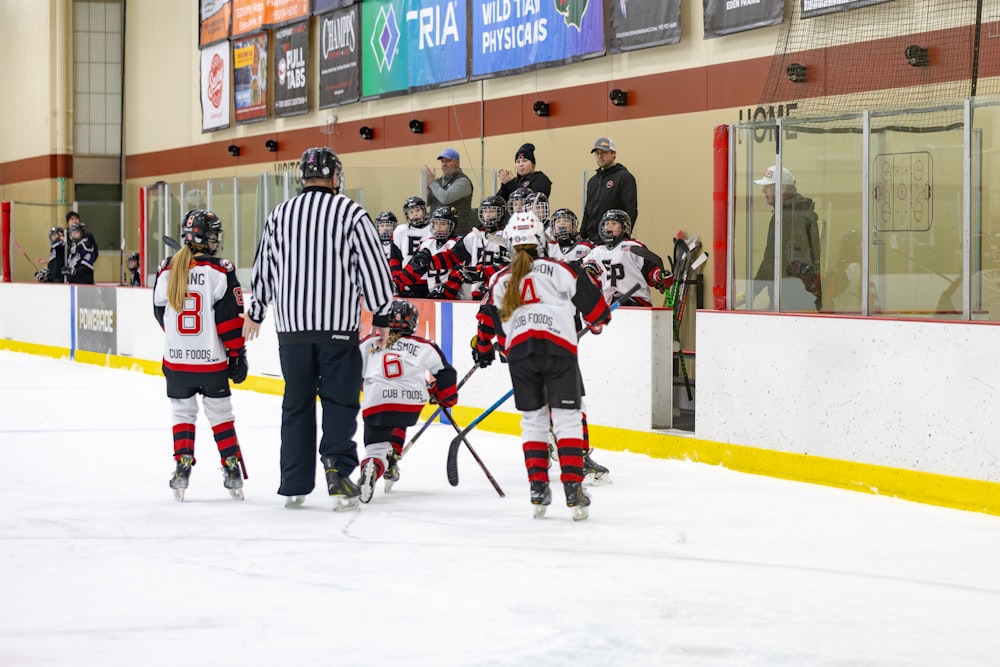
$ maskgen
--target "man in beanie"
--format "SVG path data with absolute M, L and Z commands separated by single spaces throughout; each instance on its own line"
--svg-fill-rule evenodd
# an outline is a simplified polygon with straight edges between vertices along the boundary
M 595 175 L 588 181 L 586 202 L 582 216 L 580 233 L 583 238 L 597 245 L 602 244 L 599 232 L 600 222 L 605 212 L 612 209 L 624 210 L 631 219 L 634 230 L 638 215 L 637 187 L 635 178 L 623 165 L 616 163 L 616 147 L 614 142 L 606 137 L 600 137 L 595 143 L 591 151 L 595 157 L 597 168 Z
M 453 233 L 460 236 L 472 230 L 478 223 L 472 211 L 473 184 L 460 168 L 460 154 L 453 148 L 445 148 L 438 156 L 443 174 L 439 178 L 435 178 L 435 171 L 425 164 L 423 168 L 428 188 L 426 199 L 427 210 L 432 212 L 441 206 L 452 206 L 456 211 L 459 220 Z
M 511 194 L 518 188 L 527 188 L 535 192 L 543 193 L 548 198 L 551 194 L 552 182 L 542 171 L 535 171 L 536 160 L 534 152 L 535 146 L 530 143 L 524 143 L 515 154 L 515 172 L 505 169 L 500 169 L 497 173 L 502 184 L 496 195 L 503 197 L 505 201 L 509 201 Z

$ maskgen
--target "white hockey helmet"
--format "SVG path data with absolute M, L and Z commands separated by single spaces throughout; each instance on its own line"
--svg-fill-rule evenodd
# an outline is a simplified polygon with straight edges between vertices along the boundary
M 512 253 L 517 246 L 526 245 L 536 246 L 540 255 L 545 253 L 546 242 L 545 230 L 542 223 L 534 213 L 529 211 L 523 211 L 514 214 L 510 219 L 504 230 L 504 235 Z

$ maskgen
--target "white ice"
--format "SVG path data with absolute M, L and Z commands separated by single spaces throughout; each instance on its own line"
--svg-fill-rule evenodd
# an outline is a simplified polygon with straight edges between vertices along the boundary
M 0 666 L 344 665 L 717 666 L 923 666 L 1000 664 L 1000 518 L 604 449 L 594 457 L 611 469 L 614 484 L 592 489 L 591 518 L 573 523 L 556 484 L 548 518 L 533 520 L 519 440 L 512 436 L 473 431 L 470 441 L 506 493 L 501 499 L 466 450 L 460 457 L 460 485 L 452 488 L 445 478 L 445 451 L 454 432 L 449 426 L 433 425 L 401 462 L 401 479 L 387 496 L 379 483 L 375 498 L 356 512 L 332 513 L 321 484 L 301 510 L 286 510 L 277 494 L 280 397 L 235 391 L 236 426 L 249 470 L 245 502 L 236 501 L 223 489 L 216 451 L 205 421 L 199 423 L 196 465 L 185 503 L 175 502 L 166 482 L 173 468 L 169 413 L 162 377 L 0 351 Z

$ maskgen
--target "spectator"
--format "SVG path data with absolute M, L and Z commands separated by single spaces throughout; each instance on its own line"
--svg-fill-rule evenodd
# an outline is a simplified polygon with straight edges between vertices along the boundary
M 822 306 L 820 247 L 817 215 L 814 210 L 814 202 L 797 191 L 795 178 L 788 169 L 782 168 L 781 182 L 782 202 L 782 224 L 780 265 L 782 269 L 782 275 L 780 311 L 820 310 Z M 770 303 L 774 304 L 772 288 L 774 283 L 775 237 L 775 215 L 773 211 L 768 226 L 767 240 L 761 261 L 754 277 L 751 304 L 760 292 L 767 290 Z M 762 191 L 768 205 L 774 208 L 776 199 L 777 167 L 772 165 L 755 184 L 763 186 Z
M 282 409 L 279 495 L 287 497 L 285 507 L 298 508 L 314 487 L 316 475 L 316 399 L 318 394 L 322 408 L 322 433 L 318 446 L 334 511 L 357 509 L 361 490 L 349 477 L 358 465 L 357 445 L 352 439 L 356 431 L 363 372 L 359 346 L 362 296 L 372 315 L 374 331 L 383 344 L 389 337 L 389 314 L 393 297 L 391 274 L 374 224 L 363 207 L 338 192 L 343 180 L 342 163 L 329 147 L 308 148 L 300 159 L 301 193 L 278 205 L 266 219 L 252 268 L 251 281 L 253 299 L 243 325 L 247 340 L 255 339 L 269 306 L 274 305 L 279 358 L 285 384 Z
M 76 218 L 70 224 L 68 253 L 66 263 L 62 270 L 67 277 L 67 282 L 75 284 L 94 284 L 94 266 L 99 254 L 96 241 L 93 235 L 87 231 L 85 225 L 73 211 L 67 217 L 73 216 Z
M 423 170 L 427 181 L 428 191 L 426 199 L 427 210 L 434 211 L 444 205 L 454 207 L 459 218 L 455 233 L 462 236 L 473 228 L 475 221 L 472 210 L 473 184 L 461 169 L 459 152 L 452 148 L 445 148 L 438 157 L 441 164 L 442 174 L 440 178 L 435 178 L 435 171 L 425 164 Z
M 41 270 L 35 274 L 35 278 L 40 282 L 65 282 L 65 276 L 62 270 L 66 264 L 66 252 L 65 233 L 63 227 L 52 227 L 49 232 L 50 252 L 46 269 Z
M 130 273 L 128 285 L 134 287 L 138 287 L 142 286 L 142 279 L 140 271 L 140 254 L 137 252 L 133 252 L 128 256 L 126 265 Z
M 519 148 L 515 155 L 515 172 L 505 169 L 499 169 L 498 174 L 502 184 L 497 194 L 506 200 L 510 199 L 514 191 L 519 188 L 527 188 L 533 191 L 542 193 L 548 198 L 551 194 L 552 182 L 542 171 L 535 171 L 535 146 L 528 142 Z
M 221 458 L 224 486 L 234 498 L 242 500 L 245 468 L 235 429 L 229 381 L 239 384 L 245 380 L 248 372 L 244 337 L 240 329 L 243 310 L 242 292 L 231 261 L 214 257 L 222 242 L 222 223 L 213 212 L 192 209 L 182 218 L 182 245 L 177 254 L 163 262 L 154 285 L 154 315 L 165 334 L 162 368 L 173 415 L 173 457 L 177 465 L 169 483 L 176 500 L 183 501 L 195 459 L 195 435 L 199 409 L 197 395 L 201 393 L 205 416 L 209 423 Z
M 622 165 L 616 162 L 616 145 L 610 138 L 602 137 L 596 141 L 591 153 L 595 155 L 597 170 L 587 183 L 587 197 L 583 215 L 581 237 L 596 245 L 601 243 L 600 230 L 600 221 L 607 210 L 616 209 L 624 210 L 628 215 L 634 228 L 638 216 L 637 187 L 634 176 Z

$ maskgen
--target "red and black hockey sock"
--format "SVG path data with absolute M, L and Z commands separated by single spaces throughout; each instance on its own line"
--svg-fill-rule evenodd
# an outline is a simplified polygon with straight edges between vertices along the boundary
M 548 446 L 546 442 L 536 441 L 528 441 L 523 443 L 523 449 L 528 477 L 529 481 L 549 482 L 548 467 Z
M 395 427 L 392 431 L 390 438 L 393 453 L 395 454 L 397 458 L 401 456 L 404 446 L 406 432 L 405 428 Z
M 582 482 L 584 478 L 583 460 L 586 449 L 586 443 L 583 439 L 565 438 L 557 441 L 557 448 L 561 472 L 560 481 L 564 483 L 571 482 Z
M 192 466 L 194 463 L 195 425 L 191 423 L 184 423 L 173 425 L 173 447 L 175 460 L 180 460 L 181 455 L 187 455 L 192 457 Z
M 235 456 L 242 459 L 241 453 L 235 430 L 233 421 L 228 421 L 216 425 L 212 427 L 213 433 L 220 455 L 223 465 L 228 457 Z

